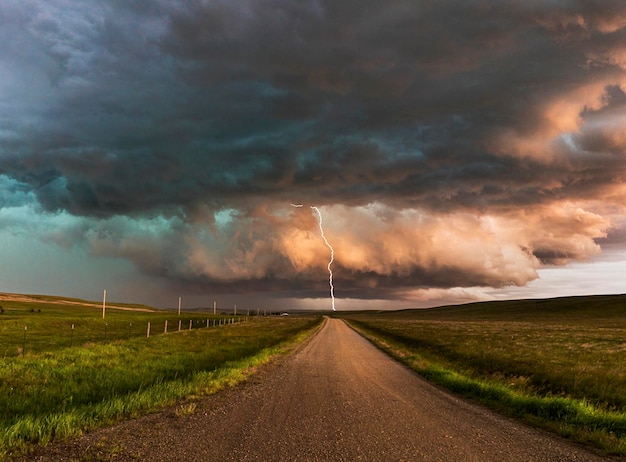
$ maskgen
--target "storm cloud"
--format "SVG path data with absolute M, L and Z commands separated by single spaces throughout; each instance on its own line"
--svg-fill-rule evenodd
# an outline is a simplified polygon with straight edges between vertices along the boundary
M 542 266 L 582 261 L 602 252 L 601 241 L 624 233 L 626 153 L 626 6 L 623 1 L 446 1 L 288 1 L 280 0 L 127 2 L 114 0 L 85 2 L 23 0 L 2 2 L 0 15 L 0 227 L 68 248 L 79 246 L 93 256 L 128 259 L 142 273 L 196 290 L 313 298 L 326 296 L 328 251 L 318 232 L 316 214 L 309 208 L 293 209 L 292 202 L 320 207 L 327 236 L 335 249 L 336 296 L 352 298 L 407 299 L 458 288 L 522 286 L 533 280 Z

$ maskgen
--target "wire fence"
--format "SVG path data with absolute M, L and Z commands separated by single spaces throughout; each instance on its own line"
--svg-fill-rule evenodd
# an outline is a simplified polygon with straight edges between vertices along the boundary
M 4 357 L 23 356 L 29 353 L 37 353 L 65 348 L 87 347 L 91 345 L 129 340 L 142 337 L 148 339 L 154 336 L 170 334 L 198 329 L 217 328 L 248 321 L 249 316 L 218 316 L 202 318 L 197 317 L 189 318 L 182 317 L 178 318 L 132 321 L 111 321 L 86 319 L 69 322 L 32 323 L 30 324 L 18 321 L 3 323 L 0 332 L 0 353 Z

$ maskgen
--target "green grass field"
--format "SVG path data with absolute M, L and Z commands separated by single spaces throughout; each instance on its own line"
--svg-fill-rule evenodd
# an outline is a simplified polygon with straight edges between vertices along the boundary
M 351 324 L 393 355 L 432 381 L 491 406 L 499 411 L 615 454 L 626 455 L 626 296 L 597 296 L 553 299 L 481 303 L 424 310 L 410 310 L 386 313 L 356 313 L 343 315 Z
M 43 303 L 1 301 L 4 312 L 0 317 L 0 339 L 4 356 L 0 361 L 0 458 L 13 450 L 27 450 L 31 444 L 45 444 L 53 439 L 75 436 L 85 429 L 109 424 L 120 419 L 139 415 L 159 409 L 180 399 L 211 393 L 244 379 L 248 372 L 312 331 L 322 321 L 320 316 L 258 317 L 239 317 L 239 322 L 233 323 L 222 316 L 196 314 L 183 316 L 183 328 L 179 333 L 176 313 L 162 311 L 142 312 L 109 309 L 103 322 L 100 309 L 81 304 L 59 305 L 51 298 Z M 145 334 L 148 321 L 155 327 L 150 337 Z M 163 334 L 165 320 L 169 320 L 170 332 Z M 70 331 L 72 322 L 75 326 L 73 339 Z M 108 325 L 106 338 L 104 334 L 105 321 Z M 25 333 L 26 349 L 22 351 Z
M 28 301 L 0 300 L 3 312 L 0 316 L 0 356 L 5 358 L 24 354 L 51 351 L 58 348 L 88 346 L 94 344 L 147 336 L 150 322 L 150 336 L 164 333 L 167 321 L 167 330 L 171 333 L 180 330 L 189 330 L 190 322 L 193 329 L 224 323 L 233 319 L 242 320 L 243 316 L 211 315 L 195 312 L 181 312 L 180 318 L 175 311 L 160 310 L 142 305 L 116 303 L 114 307 L 108 306 L 103 320 L 101 304 L 77 299 L 71 299 L 38 295 L 40 296 L 27 296 Z

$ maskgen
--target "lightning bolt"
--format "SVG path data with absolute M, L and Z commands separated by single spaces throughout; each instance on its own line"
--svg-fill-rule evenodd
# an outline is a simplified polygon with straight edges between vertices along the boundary
M 332 310 L 336 312 L 335 305 L 334 289 L 333 280 L 333 274 L 331 266 L 334 261 L 334 250 L 325 235 L 323 227 L 323 220 L 322 215 L 319 209 L 315 206 L 309 207 L 314 210 L 317 214 L 318 218 L 318 222 L 321 236 L 324 242 L 331 252 L 330 259 L 328 263 L 327 267 L 329 274 L 329 279 L 330 293 L 332 305 Z M 289 204 L 294 207 L 299 208 L 303 207 L 303 204 Z

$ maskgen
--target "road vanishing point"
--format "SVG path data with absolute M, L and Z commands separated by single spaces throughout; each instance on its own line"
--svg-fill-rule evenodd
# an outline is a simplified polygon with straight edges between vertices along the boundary
M 392 359 L 355 332 L 343 320 L 327 318 L 318 332 L 290 356 L 266 368 L 243 385 L 202 400 L 191 415 L 153 415 L 120 424 L 113 429 L 97 430 L 90 438 L 101 438 L 100 444 L 117 448 L 107 452 L 114 461 L 263 461 L 453 461 L 458 462 L 572 461 L 588 462 L 613 460 L 555 436 L 494 413 L 465 399 L 454 396 L 430 384 L 408 368 Z M 53 453 L 36 460 L 65 460 Z

